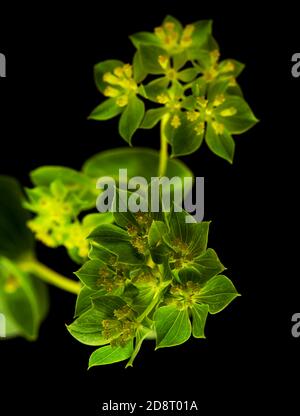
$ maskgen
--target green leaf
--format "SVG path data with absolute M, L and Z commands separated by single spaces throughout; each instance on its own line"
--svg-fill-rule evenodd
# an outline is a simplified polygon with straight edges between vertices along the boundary
M 195 79 L 199 72 L 198 71 L 196 68 L 187 68 L 189 69 L 185 69 L 178 73 L 178 79 L 180 79 L 182 81 L 187 83 L 190 82 Z
M 205 336 L 204 332 L 208 311 L 208 305 L 204 304 L 200 305 L 199 304 L 195 304 L 191 307 L 192 319 L 193 317 L 192 326 L 192 333 L 195 338 L 205 338 Z
M 227 59 L 220 62 L 218 67 L 218 71 L 223 75 L 223 74 L 227 76 L 232 76 L 236 77 L 240 75 L 243 70 L 244 70 L 245 66 L 244 64 L 240 62 L 233 59 Z M 229 67 L 233 66 L 233 69 L 229 70 L 227 68 Z
M 89 288 L 95 291 L 101 289 L 102 285 L 100 280 L 101 272 L 105 271 L 109 278 L 113 276 L 113 273 L 102 260 L 89 260 L 81 267 L 79 271 L 75 273 L 77 277 L 81 280 L 81 282 Z
M 181 35 L 183 29 L 182 25 L 179 20 L 174 17 L 170 15 L 167 15 L 163 21 L 163 25 L 165 25 L 167 23 L 173 23 L 175 26 L 175 31 L 179 34 Z
M 171 144 L 172 148 L 172 157 L 187 155 L 192 153 L 199 149 L 203 141 L 204 131 L 200 134 L 196 132 L 195 128 L 197 123 L 192 123 L 188 121 L 185 115 L 181 113 L 179 116 L 181 125 L 177 128 L 175 128 L 171 125 L 172 121 L 172 116 L 167 125 L 166 129 L 166 133 L 168 140 Z
M 101 121 L 107 120 L 113 118 L 121 113 L 124 109 L 124 107 L 121 107 L 117 105 L 116 100 L 115 98 L 108 98 L 94 109 L 91 113 L 88 118 L 91 119 Z
M 114 311 L 121 308 L 126 305 L 126 302 L 121 298 L 117 296 L 108 295 L 102 296 L 104 295 L 94 295 L 96 296 L 92 298 L 92 303 L 99 313 L 101 313 L 103 317 L 102 320 L 105 319 L 113 318 L 114 316 Z
M 128 104 L 121 116 L 119 123 L 119 132 L 122 138 L 131 145 L 131 140 L 134 133 L 139 128 L 144 116 L 145 110 L 143 101 L 138 98 L 134 95 L 135 96 L 130 97 Z
M 127 169 L 128 180 L 129 179 L 136 176 L 143 176 L 149 184 L 152 177 L 157 176 L 159 161 L 159 153 L 155 150 L 144 148 L 120 148 L 102 152 L 94 156 L 85 163 L 83 167 L 83 172 L 90 177 L 97 179 L 106 176 L 112 177 L 116 181 L 116 185 L 119 186 L 119 168 Z M 179 160 L 169 159 L 167 166 L 166 176 L 170 178 L 177 176 L 182 179 L 186 177 L 193 177 L 193 175 L 189 168 Z M 188 188 L 186 192 L 191 191 Z
M 105 318 L 105 314 L 101 311 L 94 307 L 91 308 L 82 314 L 71 324 L 67 328 L 70 333 L 75 339 L 84 344 L 93 346 L 106 345 L 109 341 L 102 336 L 102 322 Z
M 192 46 L 195 47 L 202 47 L 207 41 L 212 32 L 212 20 L 203 20 L 196 22 L 193 24 L 195 28 L 194 32 L 192 34 Z
M 80 291 L 79 295 L 77 296 L 74 316 L 77 317 L 85 312 L 89 309 L 90 309 L 92 305 L 91 300 L 92 296 L 95 295 L 95 291 L 88 288 L 89 287 L 83 286 Z
M 220 273 L 225 270 L 225 268 L 219 259 L 216 253 L 213 249 L 209 248 L 202 254 L 194 259 L 193 267 L 196 268 L 200 276 L 198 282 L 202 284 L 206 282 L 214 276 Z
M 108 72 L 113 72 L 114 68 L 121 67 L 125 64 L 121 61 L 117 60 L 106 60 L 95 65 L 94 68 L 94 78 L 96 85 L 99 90 L 99 91 L 103 93 L 108 84 L 103 81 L 103 75 Z
M 234 151 L 235 149 L 235 144 L 229 132 L 225 128 L 223 134 L 217 134 L 211 124 L 209 123 L 207 127 L 205 139 L 208 146 L 212 152 L 231 163 L 233 162 Z
M 168 78 L 164 77 L 160 77 L 156 79 L 147 84 L 144 88 L 145 88 L 146 96 L 148 99 L 157 103 L 157 98 L 160 94 L 165 93 L 167 89 L 170 82 Z
M 82 173 L 70 168 L 62 166 L 43 166 L 33 170 L 30 174 L 30 178 L 32 182 L 35 186 L 44 186 L 48 187 L 55 181 L 60 182 L 66 186 L 72 188 L 75 192 L 78 190 L 82 190 L 82 187 L 92 188 L 93 184 L 90 179 Z
M 153 221 L 149 231 L 148 238 L 148 242 L 152 258 L 155 263 L 160 264 L 164 263 L 166 259 L 169 256 L 171 247 L 168 239 L 168 233 L 169 231 L 167 226 L 164 222 L 160 221 Z
M 133 61 L 133 77 L 137 84 L 138 83 L 139 84 L 141 82 L 146 78 L 147 74 L 142 64 L 141 56 L 140 55 L 139 51 L 137 51 L 134 56 Z
M 90 357 L 89 364 L 89 368 L 94 366 L 110 364 L 118 362 L 123 361 L 130 357 L 133 351 L 133 341 L 131 340 L 123 347 L 119 346 L 111 347 L 111 345 L 100 348 L 93 352 Z
M 103 246 L 107 249 L 118 255 L 118 260 L 123 263 L 132 264 L 138 264 L 143 262 L 144 257 L 138 253 L 136 249 L 131 245 L 130 241 L 131 239 L 127 232 L 120 228 L 114 225 L 108 224 L 104 224 L 95 229 L 90 235 L 89 238 L 99 244 Z
M 221 122 L 230 133 L 235 134 L 240 134 L 245 132 L 255 125 L 258 121 L 250 108 L 243 98 L 236 96 L 229 96 L 222 105 L 219 106 L 216 110 L 216 117 L 217 121 Z M 236 110 L 236 114 L 229 116 L 223 116 L 229 108 L 230 109 Z
M 239 295 L 234 286 L 232 282 L 226 276 L 220 275 L 209 280 L 201 290 L 199 295 L 197 298 L 200 303 L 204 303 L 208 305 L 210 314 L 215 314 L 221 311 L 233 300 Z
M 141 128 L 146 129 L 151 129 L 156 126 L 158 122 L 162 119 L 165 114 L 167 114 L 168 110 L 166 107 L 160 107 L 162 108 L 151 109 L 147 111 L 146 111 L 144 119 L 141 125 Z
M 33 236 L 25 224 L 29 219 L 29 214 L 22 206 L 23 195 L 17 181 L 10 177 L 4 176 L 0 176 L 0 256 L 5 256 L 14 259 L 27 256 L 32 252 L 34 247 Z
M 5 314 L 8 329 L 7 336 L 22 336 L 30 340 L 36 340 L 40 324 L 47 314 L 49 305 L 47 288 L 44 284 L 28 273 L 25 273 L 12 262 L 8 259 L 4 257 L 0 257 L 0 312 Z
M 162 56 L 166 56 L 167 52 L 163 49 L 159 47 L 150 45 L 141 45 L 139 48 L 140 58 L 141 56 L 141 61 L 145 71 L 149 74 L 164 74 L 164 70 L 159 63 L 159 57 Z
M 141 45 L 150 45 L 159 46 L 160 44 L 160 42 L 158 38 L 155 34 L 148 32 L 139 32 L 134 34 L 129 37 L 134 46 L 138 49 Z
M 207 247 L 208 236 L 209 230 L 209 226 L 210 222 L 203 221 L 199 223 L 195 222 L 196 221 L 190 223 L 186 221 L 187 213 L 183 211 L 181 212 L 174 212 L 174 209 L 168 216 L 168 221 L 170 229 L 170 238 L 172 241 L 173 248 L 177 248 L 179 244 L 183 243 L 185 255 L 189 255 L 188 256 L 191 260 L 199 256 L 206 251 Z
M 170 305 L 168 306 L 164 306 L 157 309 L 154 315 L 155 326 L 157 334 L 157 340 L 156 349 L 164 347 L 169 347 L 179 345 L 185 342 L 190 338 L 191 332 L 191 325 L 187 309 L 180 310 L 179 311 L 175 305 Z

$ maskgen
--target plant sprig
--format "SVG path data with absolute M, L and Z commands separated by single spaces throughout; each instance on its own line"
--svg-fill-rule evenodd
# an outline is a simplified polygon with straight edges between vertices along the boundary
M 132 138 L 138 129 L 151 129 L 160 124 L 160 152 L 142 148 L 122 148 L 105 151 L 91 157 L 79 172 L 63 166 L 44 166 L 31 172 L 33 187 L 25 190 L 26 198 L 16 180 L 0 176 L 0 312 L 6 315 L 8 337 L 21 336 L 29 340 L 37 339 L 39 327 L 48 312 L 48 296 L 46 283 L 76 294 L 75 319 L 68 327 L 69 332 L 81 343 L 98 347 L 90 357 L 89 367 L 127 360 L 127 366 L 131 366 L 145 339 L 155 339 L 157 348 L 169 347 L 185 343 L 190 337 L 205 338 L 205 326 L 208 315 L 221 311 L 239 295 L 233 284 L 223 273 L 225 269 L 214 250 L 207 247 L 209 222 L 196 223 L 186 212 L 177 212 L 174 204 L 172 212 L 127 212 L 101 213 L 93 210 L 99 192 L 96 188 L 97 180 L 104 176 L 113 178 L 119 188 L 118 177 L 119 168 L 127 169 L 128 179 L 138 176 L 144 177 L 151 186 L 152 177 L 192 178 L 193 174 L 188 167 L 174 157 L 193 153 L 205 142 L 212 152 L 231 163 L 234 157 L 235 143 L 232 136 L 244 133 L 256 124 L 257 120 L 244 98 L 236 79 L 245 66 L 234 59 L 221 59 L 218 45 L 212 35 L 212 23 L 209 19 L 184 26 L 176 19 L 168 15 L 154 32 L 140 32 L 129 37 L 136 49 L 131 64 L 109 59 L 97 64 L 94 71 L 97 88 L 106 98 L 90 114 L 89 119 L 103 121 L 119 116 L 119 135 L 131 146 Z M 79 282 L 63 276 L 40 262 L 35 252 L 34 238 L 50 248 L 64 247 L 72 260 L 81 266 L 77 275 Z
M 164 119 L 163 132 L 167 141 L 172 146 L 172 157 L 191 154 L 199 148 L 204 140 L 212 152 L 230 162 L 233 161 L 235 145 L 232 136 L 243 133 L 255 125 L 257 120 L 244 98 L 236 79 L 245 66 L 238 61 L 229 59 L 221 60 L 218 46 L 212 35 L 212 21 L 201 21 L 183 27 L 174 17 L 168 16 L 161 25 L 155 29 L 154 33 L 143 32 L 132 35 L 130 39 L 137 50 L 133 59 L 133 65 L 116 60 L 108 60 L 95 65 L 95 82 L 100 92 L 107 98 L 91 113 L 90 118 L 96 120 L 106 120 L 120 115 L 119 124 L 119 134 L 131 145 L 132 137 L 138 128 L 151 129 Z M 144 100 L 150 107 L 145 111 Z

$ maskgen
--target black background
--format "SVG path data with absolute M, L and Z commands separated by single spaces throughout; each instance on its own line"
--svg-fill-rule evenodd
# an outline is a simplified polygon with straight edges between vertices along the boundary
M 239 79 L 247 100 L 261 121 L 254 129 L 236 138 L 236 154 L 233 166 L 213 155 L 203 146 L 198 152 L 182 159 L 194 170 L 195 175 L 205 177 L 205 217 L 212 220 L 210 246 L 215 248 L 242 296 L 220 314 L 208 319 L 205 341 L 191 340 L 180 347 L 155 351 L 152 342 L 146 342 L 132 369 L 124 369 L 123 364 L 85 370 L 91 349 L 76 342 L 65 330 L 64 324 L 72 321 L 75 297 L 51 288 L 51 312 L 41 329 L 39 341 L 32 344 L 19 339 L 0 343 L 0 410 L 9 409 L 2 414 L 43 414 L 45 409 L 56 413 L 99 415 L 102 402 L 108 400 L 197 400 L 202 409 L 215 413 L 220 410 L 243 414 L 243 406 L 254 411 L 267 410 L 284 402 L 286 406 L 293 405 L 294 375 L 299 374 L 299 340 L 291 337 L 291 315 L 300 312 L 298 262 L 297 219 L 299 114 L 300 79 L 293 79 L 290 72 L 292 54 L 300 51 L 300 45 L 296 13 L 288 2 L 264 11 L 255 3 L 176 1 L 137 3 L 130 2 L 98 2 L 98 6 L 88 2 L 66 8 L 43 5 L 1 11 L 0 51 L 7 57 L 7 78 L 0 80 L 0 164 L 0 173 L 16 176 L 25 185 L 29 185 L 28 172 L 42 164 L 60 164 L 80 169 L 83 161 L 99 150 L 126 145 L 118 135 L 115 120 L 104 123 L 87 122 L 86 116 L 102 99 L 93 83 L 93 65 L 102 60 L 114 58 L 127 62 L 134 52 L 127 35 L 158 26 L 166 14 L 172 14 L 185 23 L 207 18 L 214 19 L 214 34 L 220 45 L 223 57 L 234 58 L 246 63 L 246 69 Z M 38 247 L 39 258 L 62 273 L 71 275 L 75 267 L 66 257 L 64 250 L 53 251 Z M 135 138 L 134 145 L 158 147 L 159 131 L 139 131 Z

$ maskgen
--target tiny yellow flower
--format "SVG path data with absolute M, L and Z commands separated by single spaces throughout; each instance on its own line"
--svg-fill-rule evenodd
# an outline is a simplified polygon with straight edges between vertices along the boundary
M 184 28 L 183 33 L 181 38 L 180 45 L 183 47 L 187 47 L 191 45 L 192 41 L 192 33 L 193 33 L 195 28 L 194 25 L 188 25 Z
M 112 87 L 109 86 L 105 88 L 104 93 L 103 91 L 104 96 L 109 97 L 116 97 L 120 95 L 120 91 Z
M 116 104 L 120 107 L 125 107 L 128 103 L 128 95 L 124 95 L 126 94 L 122 95 L 116 99 Z
M 232 107 L 225 109 L 220 112 L 220 115 L 223 117 L 227 117 L 235 115 L 237 113 L 237 109 L 233 107 Z
M 195 127 L 194 130 L 195 131 L 197 135 L 199 135 L 203 134 L 205 126 L 205 123 L 203 122 L 198 123 Z
M 197 97 L 196 102 L 197 100 L 197 102 L 202 108 L 206 108 L 208 103 L 208 101 L 205 97 L 201 96 L 202 97 Z
M 222 68 L 222 72 L 230 72 L 234 71 L 235 67 L 234 63 L 230 61 L 228 62 L 227 62 L 225 66 Z
M 169 102 L 169 98 L 167 94 L 161 94 L 156 97 L 157 102 L 161 104 L 165 104 Z
M 213 67 L 211 67 L 211 68 L 205 71 L 204 74 L 204 79 L 208 82 L 213 80 L 217 77 L 218 73 L 218 71 Z
M 167 69 L 169 65 L 169 60 L 168 56 L 162 55 L 161 55 L 158 57 L 158 61 L 160 65 L 163 69 Z
M 120 80 L 119 79 L 119 78 L 112 74 L 113 73 L 108 72 L 103 75 L 103 81 L 112 85 L 119 85 Z
M 225 99 L 225 98 L 224 94 L 220 94 L 216 96 L 213 102 L 213 106 L 216 107 L 217 107 L 224 103 Z
M 126 77 L 128 78 L 132 78 L 133 72 L 132 67 L 133 66 L 129 64 L 125 64 L 123 67 L 123 71 Z
M 200 113 L 196 111 L 188 111 L 186 114 L 187 119 L 192 122 L 196 121 L 200 116 Z
M 123 76 L 123 67 L 116 67 L 113 72 L 114 72 L 115 75 L 120 78 Z
M 234 87 L 232 86 L 237 86 L 237 83 L 235 77 L 231 76 L 233 77 L 230 77 L 229 82 L 229 86 Z
M 217 121 L 213 121 L 212 124 L 213 129 L 215 130 L 216 134 L 220 135 L 224 133 L 224 124 L 216 122 Z
M 169 32 L 173 32 L 175 29 L 175 24 L 172 22 L 166 22 L 164 25 L 165 30 Z
M 164 31 L 162 27 L 156 27 L 154 30 L 155 35 L 159 38 L 159 39 L 164 40 L 165 35 Z
M 211 58 L 213 62 L 217 62 L 220 56 L 220 54 L 219 50 L 216 49 L 210 52 L 210 54 Z
M 174 115 L 171 121 L 171 126 L 175 128 L 176 130 L 181 124 L 181 123 L 180 119 L 178 115 Z

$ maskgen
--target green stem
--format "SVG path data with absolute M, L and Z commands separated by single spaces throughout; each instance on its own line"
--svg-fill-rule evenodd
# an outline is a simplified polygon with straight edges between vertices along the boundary
M 165 132 L 166 125 L 168 121 L 169 117 L 169 114 L 165 114 L 167 115 L 164 115 L 161 121 L 161 141 L 160 154 L 159 163 L 158 176 L 161 177 L 165 175 L 167 167 L 168 157 L 168 145 L 167 138 Z
M 19 263 L 19 267 L 26 272 L 31 273 L 45 282 L 53 285 L 61 289 L 75 294 L 79 293 L 81 287 L 80 283 L 67 278 L 54 271 L 36 260 L 30 260 Z
M 159 290 L 153 298 L 152 301 L 144 311 L 137 319 L 137 322 L 141 323 L 149 314 L 154 308 L 158 302 L 160 294 L 160 292 Z

